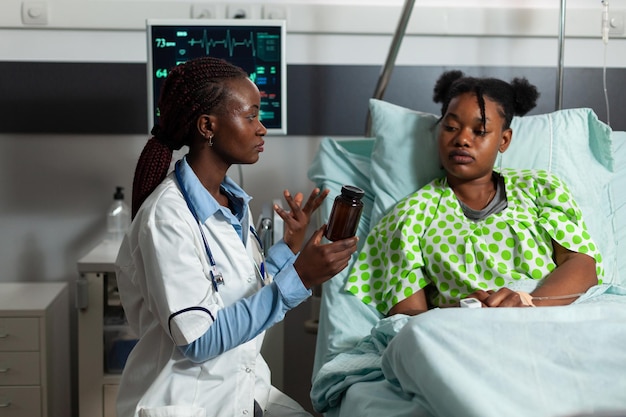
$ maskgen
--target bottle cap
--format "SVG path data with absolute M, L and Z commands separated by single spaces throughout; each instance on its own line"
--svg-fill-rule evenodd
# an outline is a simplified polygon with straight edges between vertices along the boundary
M 351 198 L 359 199 L 363 197 L 365 193 L 361 188 L 355 186 L 349 185 L 344 185 L 341 190 L 341 194 Z
M 118 186 L 116 187 L 116 191 L 114 195 L 114 199 L 117 200 L 122 200 L 124 199 L 123 188 L 124 187 Z

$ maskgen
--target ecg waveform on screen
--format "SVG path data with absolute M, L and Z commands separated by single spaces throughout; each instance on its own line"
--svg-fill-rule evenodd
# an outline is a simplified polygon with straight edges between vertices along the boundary
M 284 118 L 283 91 L 284 70 L 282 66 L 284 57 L 283 28 L 270 25 L 240 25 L 200 24 L 188 24 L 184 22 L 180 24 L 151 26 L 150 33 L 152 40 L 150 50 L 151 56 L 149 60 L 152 73 L 151 81 L 153 110 L 151 114 L 156 122 L 159 118 L 158 101 L 163 84 L 172 68 L 196 58 L 207 56 L 224 59 L 242 68 L 258 87 L 261 98 L 259 115 L 268 129 L 282 129 Z
M 256 51 L 253 33 L 249 32 L 249 39 L 238 40 L 230 34 L 230 30 L 226 30 L 226 36 L 222 39 L 217 39 L 209 38 L 205 29 L 201 39 L 196 39 L 192 38 L 188 40 L 189 45 L 193 47 L 199 45 L 205 49 L 205 54 L 210 55 L 211 48 L 221 46 L 228 50 L 229 56 L 232 57 L 235 49 L 236 48 L 241 46 L 252 49 L 252 55 L 256 57 Z

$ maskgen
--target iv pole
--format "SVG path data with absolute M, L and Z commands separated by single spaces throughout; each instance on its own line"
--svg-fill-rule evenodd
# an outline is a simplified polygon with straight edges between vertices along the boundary
M 560 9 L 559 39 L 558 54 L 557 88 L 556 89 L 556 110 L 562 110 L 562 99 L 564 63 L 564 42 L 565 24 L 566 4 L 566 0 L 561 0 Z

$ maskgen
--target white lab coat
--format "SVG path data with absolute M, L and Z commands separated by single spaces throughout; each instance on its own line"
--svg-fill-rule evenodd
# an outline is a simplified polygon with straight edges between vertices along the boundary
M 142 206 L 121 246 L 116 263 L 120 295 L 129 323 L 140 339 L 128 359 L 122 376 L 118 398 L 118 417 L 252 416 L 254 399 L 265 409 L 270 401 L 270 370 L 260 353 L 264 334 L 201 364 L 193 364 L 182 355 L 175 345 L 187 345 L 203 334 L 213 322 L 218 310 L 258 291 L 261 283 L 253 259 L 260 260 L 260 246 L 247 225 L 251 217 L 249 212 L 243 229 L 248 234 L 245 246 L 230 223 L 219 213 L 209 218 L 203 226 L 211 250 L 226 283 L 214 291 L 209 273 L 210 267 L 198 225 L 187 205 L 174 177 L 171 173 Z M 281 393 L 287 403 L 296 403 Z

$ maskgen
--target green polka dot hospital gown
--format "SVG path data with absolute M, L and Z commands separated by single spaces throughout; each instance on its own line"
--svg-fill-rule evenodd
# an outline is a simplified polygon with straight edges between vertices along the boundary
M 454 305 L 461 299 L 479 289 L 496 290 L 505 287 L 532 292 L 556 266 L 553 259 L 552 239 L 567 249 L 594 257 L 599 281 L 603 277 L 602 259 L 584 224 L 581 212 L 565 184 L 555 176 L 545 171 L 504 169 L 501 173 L 504 182 L 508 204 L 504 210 L 478 221 L 471 220 L 464 215 L 460 204 L 445 178 L 437 179 L 397 203 L 370 232 L 347 280 L 346 289 L 385 315 L 395 305 L 431 283 L 434 288 L 429 301 L 435 306 L 442 307 Z

